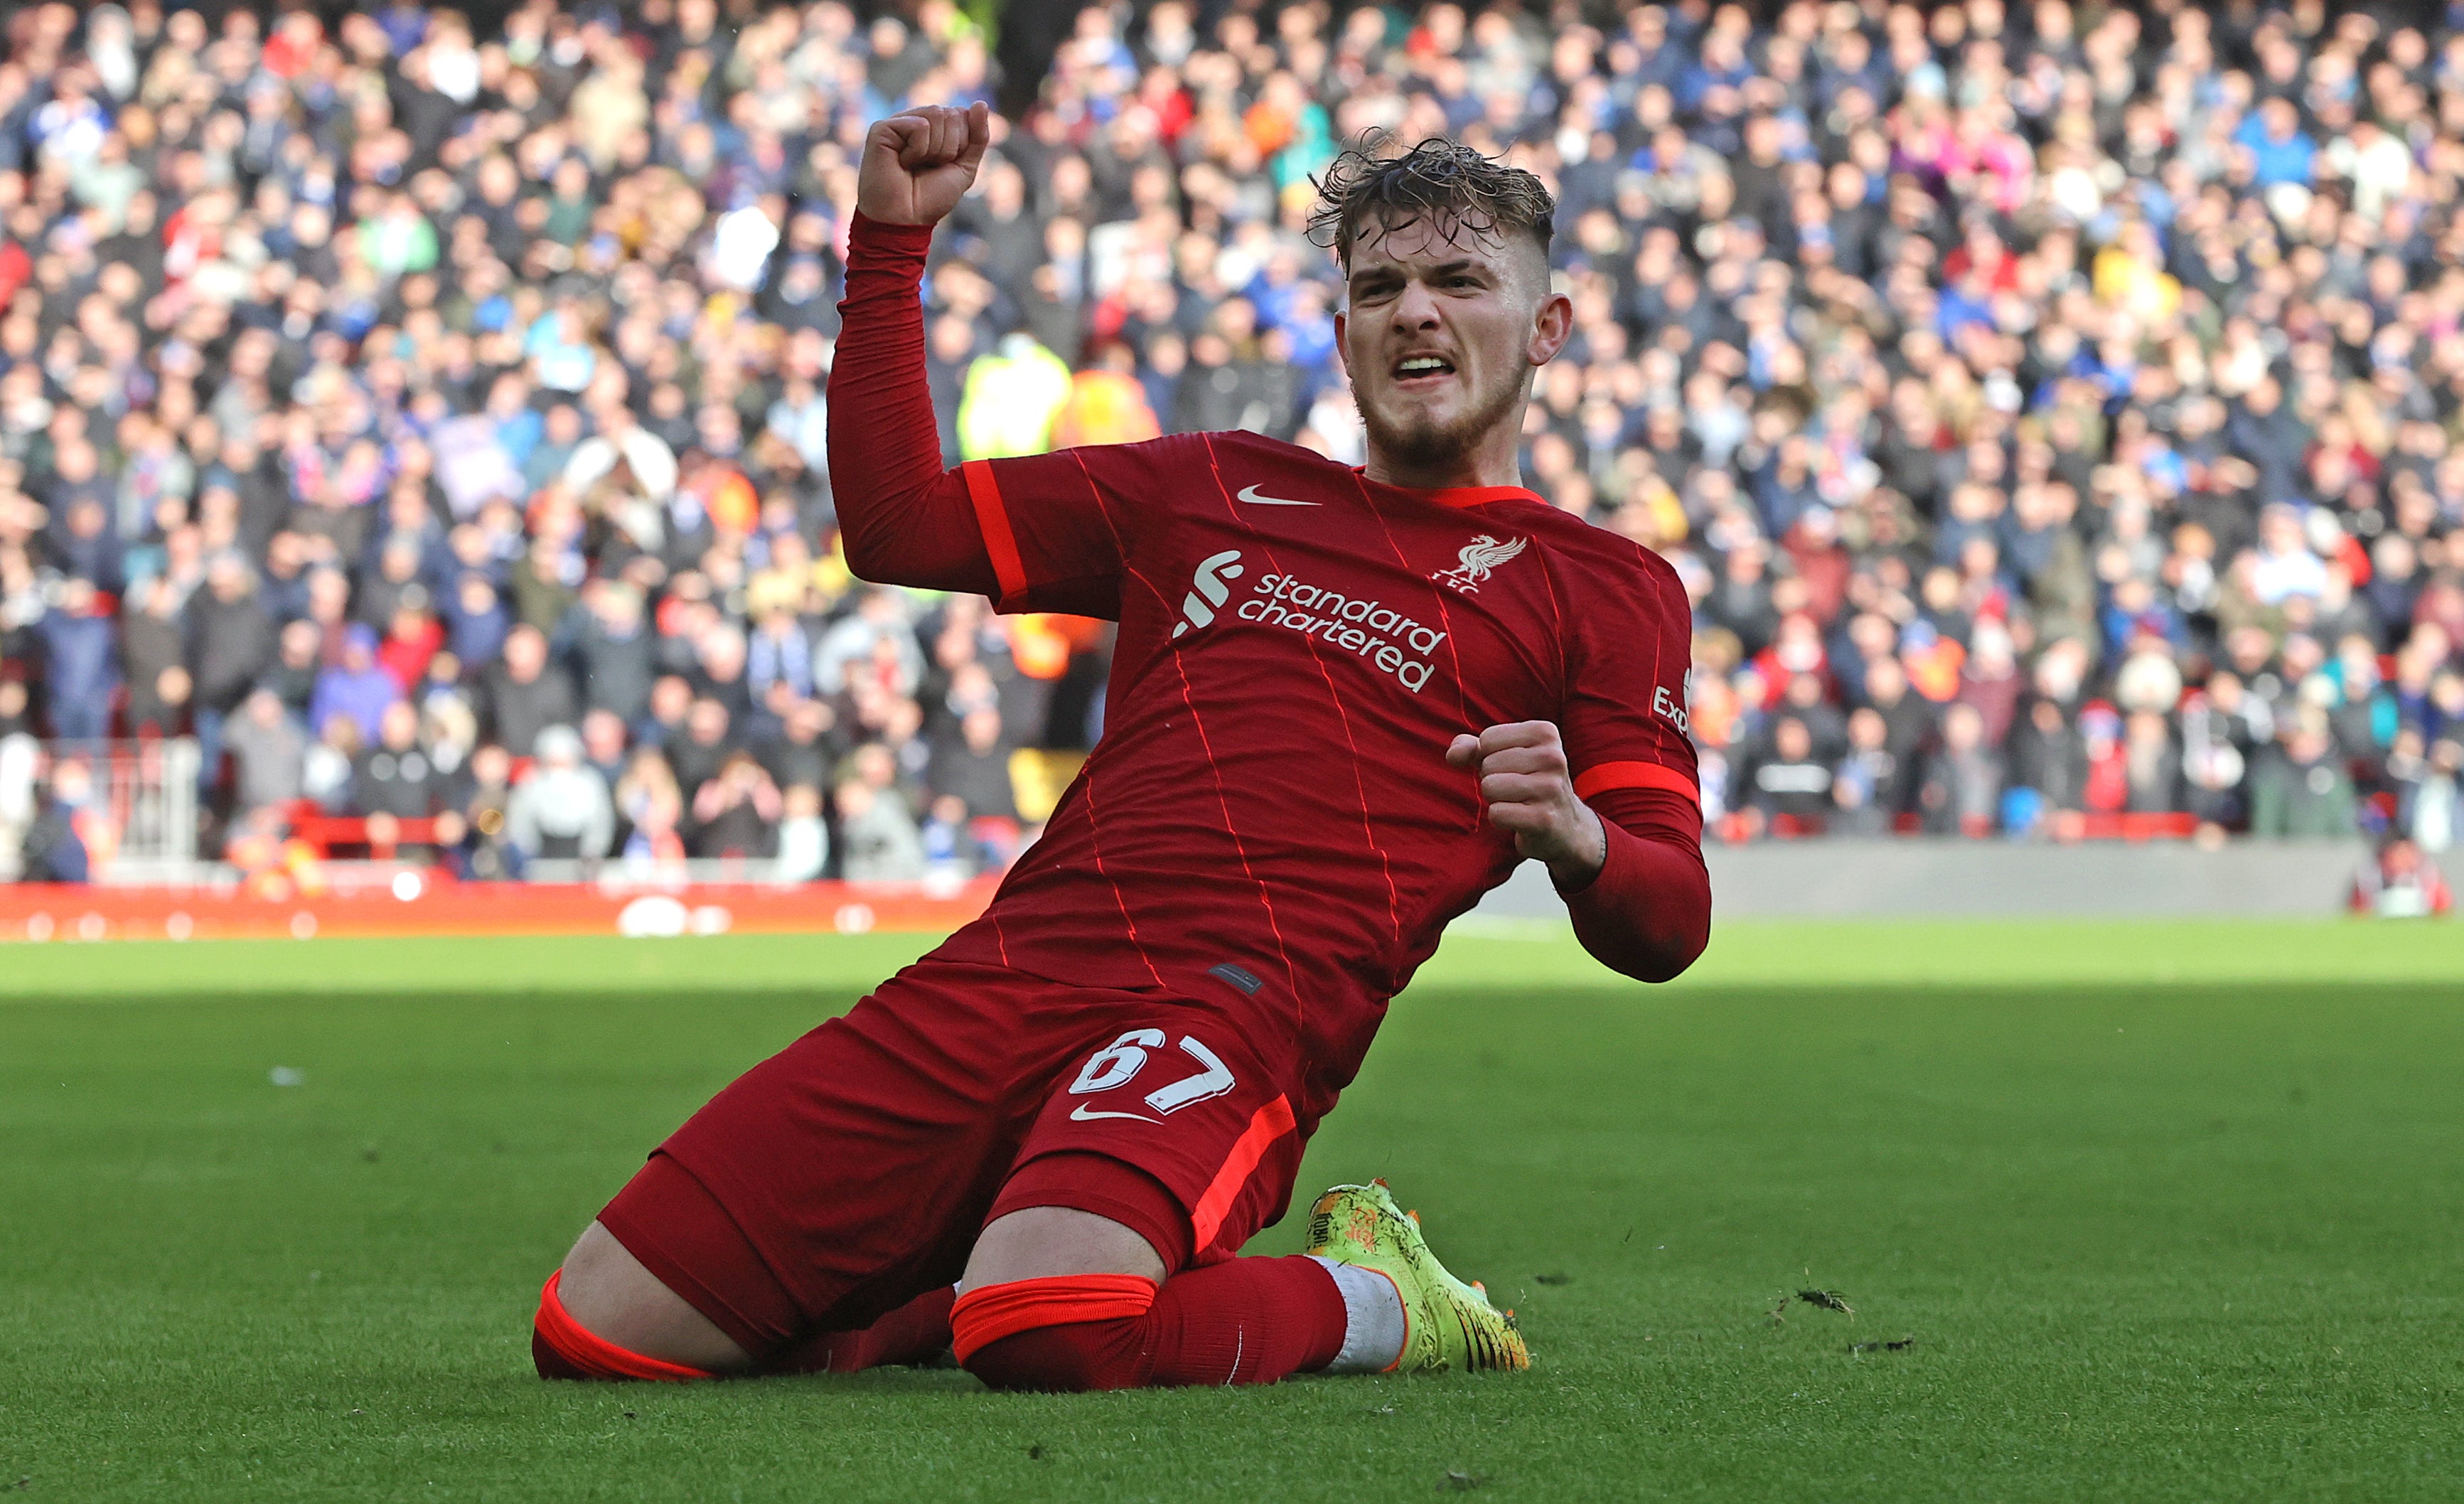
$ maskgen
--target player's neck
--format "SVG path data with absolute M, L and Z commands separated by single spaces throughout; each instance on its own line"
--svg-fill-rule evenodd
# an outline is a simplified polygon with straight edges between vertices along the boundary
M 1519 461 L 1519 435 L 1523 409 L 1518 406 L 1512 424 L 1502 424 L 1482 441 L 1448 461 L 1438 464 L 1415 464 L 1383 452 L 1373 436 L 1368 442 L 1363 473 L 1369 480 L 1411 490 L 1442 490 L 1467 488 L 1520 487 L 1523 483 Z

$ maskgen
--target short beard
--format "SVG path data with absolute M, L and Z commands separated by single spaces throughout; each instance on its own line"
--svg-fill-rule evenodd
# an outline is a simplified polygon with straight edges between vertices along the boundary
M 1529 373 L 1523 373 L 1500 384 L 1498 388 L 1485 396 L 1477 408 L 1451 423 L 1440 424 L 1419 416 L 1403 426 L 1391 426 L 1370 404 L 1357 403 L 1366 433 L 1375 448 L 1388 459 L 1417 470 L 1441 469 L 1459 462 L 1475 450 L 1499 423 L 1509 421 L 1528 396 Z

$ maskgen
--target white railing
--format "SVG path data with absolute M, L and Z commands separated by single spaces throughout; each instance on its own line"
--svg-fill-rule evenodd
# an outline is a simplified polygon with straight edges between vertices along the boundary
M 120 884 L 180 880 L 197 871 L 200 750 L 193 738 L 28 744 L 29 739 L 11 738 L 0 751 L 0 877 L 16 877 L 26 825 L 50 792 L 77 793 L 72 824 L 86 848 L 93 879 Z

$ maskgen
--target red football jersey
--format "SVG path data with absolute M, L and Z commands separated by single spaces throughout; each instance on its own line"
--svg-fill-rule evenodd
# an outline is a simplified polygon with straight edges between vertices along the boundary
M 1228 981 L 1290 1021 L 1329 1096 L 1351 1077 L 1392 996 L 1434 948 L 1444 927 L 1520 861 L 1510 837 L 1488 827 L 1475 776 L 1443 761 L 1452 738 L 1503 722 L 1548 719 L 1560 726 L 1579 796 L 1635 787 L 1697 798 L 1695 756 L 1684 726 L 1691 614 L 1675 572 L 1656 555 L 1513 487 L 1421 492 L 1383 484 L 1297 447 L 1236 431 L 965 465 L 964 476 L 1006 610 L 1068 611 L 1120 622 L 1101 742 L 984 915 L 938 953 L 1104 986 L 1181 990 Z

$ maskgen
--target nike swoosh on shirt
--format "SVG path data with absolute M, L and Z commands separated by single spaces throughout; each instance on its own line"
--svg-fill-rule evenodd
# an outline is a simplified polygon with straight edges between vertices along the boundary
M 1254 483 L 1242 489 L 1238 494 L 1238 498 L 1241 502 L 1255 504 L 1295 506 L 1314 506 L 1322 504 L 1316 501 L 1284 498 L 1258 494 L 1258 487 Z
M 1159 1122 L 1160 1119 L 1132 1113 L 1093 1110 L 1083 1104 L 1074 1110 L 1070 1116 L 1071 1120 L 1083 1121 L 1100 1118 L 1126 1118 L 1149 1122 Z

